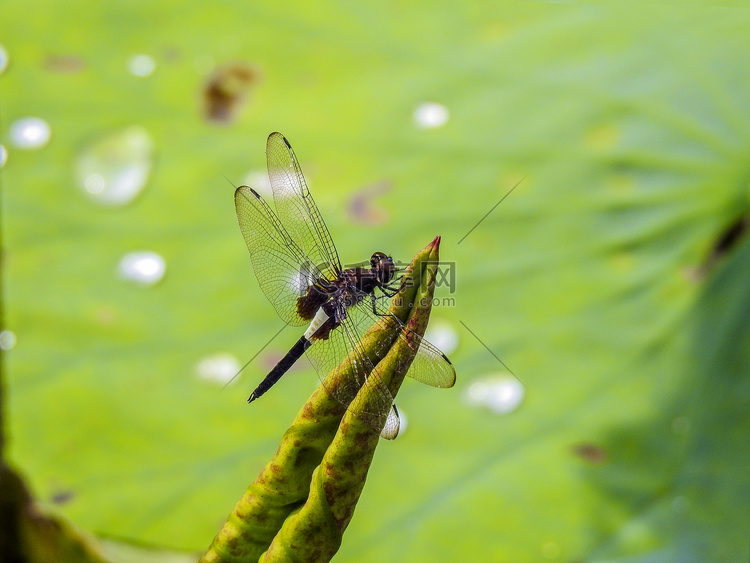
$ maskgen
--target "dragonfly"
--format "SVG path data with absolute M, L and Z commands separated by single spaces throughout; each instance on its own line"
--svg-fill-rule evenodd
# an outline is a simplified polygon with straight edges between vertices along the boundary
M 436 387 L 451 387 L 455 382 L 455 369 L 446 356 L 436 347 L 406 327 L 392 314 L 379 312 L 379 304 L 398 293 L 400 278 L 393 258 L 379 251 L 373 253 L 369 261 L 344 270 L 332 238 L 307 186 L 301 167 L 289 142 L 282 134 L 275 132 L 268 137 L 266 148 L 268 174 L 276 211 L 252 187 L 240 186 L 235 191 L 235 208 L 240 228 L 251 258 L 252 267 L 261 289 L 284 323 L 291 326 L 307 326 L 306 331 L 249 396 L 248 403 L 254 402 L 266 392 L 305 354 L 322 381 L 327 393 L 348 407 L 362 385 L 370 385 L 377 398 L 373 420 L 388 419 L 381 436 L 393 439 L 398 432 L 399 416 L 390 392 L 360 344 L 360 333 L 379 322 L 384 328 L 395 319 L 398 327 L 398 338 L 405 339 L 411 350 L 418 350 L 407 375 L 423 383 Z M 334 385 L 326 382 L 326 375 L 347 356 L 351 358 L 352 376 Z

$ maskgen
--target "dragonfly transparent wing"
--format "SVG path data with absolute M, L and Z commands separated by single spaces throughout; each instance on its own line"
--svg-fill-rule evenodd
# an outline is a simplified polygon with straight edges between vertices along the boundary
M 455 383 L 456 376 L 454 367 L 448 358 L 435 346 L 418 334 L 405 327 L 398 318 L 389 313 L 384 316 L 376 315 L 372 310 L 371 300 L 366 299 L 349 309 L 349 317 L 362 333 L 371 326 L 379 324 L 385 328 L 389 322 L 396 322 L 402 327 L 397 337 L 404 341 L 412 349 L 417 349 L 417 353 L 407 373 L 408 376 L 420 382 L 434 387 L 445 388 L 452 387 Z
M 394 403 L 390 410 L 385 424 L 379 435 L 385 439 L 392 440 L 396 438 L 400 430 L 400 418 L 395 403 Z
M 434 387 L 449 388 L 455 384 L 456 376 L 454 367 L 448 358 L 436 347 L 428 341 L 409 329 L 403 328 L 399 334 L 399 338 L 406 340 L 412 348 L 418 347 L 417 353 L 406 375 L 420 382 Z
M 312 264 L 310 259 L 289 234 L 275 213 L 255 190 L 242 185 L 235 192 L 235 206 L 239 225 L 251 257 L 253 269 L 262 290 L 284 322 L 294 326 L 298 326 L 308 323 L 297 312 L 297 300 L 321 274 Z
M 277 213 L 294 242 L 301 248 L 316 267 L 329 279 L 334 279 L 341 270 L 341 264 L 332 238 L 306 184 L 300 165 L 287 139 L 281 133 L 273 133 L 268 137 L 266 150 L 269 179 L 271 184 Z

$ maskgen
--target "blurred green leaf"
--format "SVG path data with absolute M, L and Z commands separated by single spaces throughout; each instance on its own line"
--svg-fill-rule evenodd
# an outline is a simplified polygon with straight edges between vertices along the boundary
M 359 262 L 378 249 L 404 259 L 427 237 L 442 234 L 441 260 L 456 263 L 455 306 L 432 311 L 459 331 L 456 390 L 442 391 L 406 384 L 398 396 L 410 427 L 395 443 L 382 447 L 338 558 L 344 561 L 561 560 L 695 561 L 747 559 L 748 436 L 748 237 L 715 260 L 708 260 L 723 232 L 748 211 L 747 156 L 750 145 L 750 13 L 741 4 L 658 6 L 504 3 L 491 9 L 484 5 L 196 4 L 161 2 L 156 5 L 36 2 L 33 18 L 26 3 L 11 0 L 0 7 L 9 66 L 0 77 L 1 141 L 9 155 L 2 172 L 6 319 L 18 342 L 7 355 L 7 420 L 11 458 L 28 476 L 40 500 L 53 503 L 76 524 L 105 536 L 173 549 L 204 550 L 237 498 L 257 473 L 317 379 L 308 369 L 289 375 L 251 408 L 244 401 L 272 359 L 299 338 L 288 329 L 226 390 L 195 376 L 197 362 L 221 351 L 249 360 L 281 326 L 256 285 L 234 216 L 231 185 L 264 168 L 263 142 L 270 131 L 281 130 L 294 146 L 344 262 Z M 143 126 L 155 144 L 150 182 L 131 206 L 105 210 L 88 200 L 76 180 L 75 159 L 94 142 L 131 125 Z M 262 76 L 233 124 L 217 127 L 202 116 L 203 69 L 211 62 L 248 61 Z M 499 417 L 464 400 L 474 377 L 503 368 L 458 322 L 462 322 L 511 368 L 525 384 L 525 402 L 516 413 Z M 118 278 L 115 268 L 125 252 L 153 250 L 166 259 L 166 276 L 158 286 L 140 287 Z M 374 202 L 390 215 L 386 224 L 364 227 L 352 221 L 347 203 L 356 191 L 383 180 L 393 187 Z M 16 150 L 7 138 L 11 122 L 28 114 L 44 118 L 52 128 L 51 144 L 37 151 Z M 451 114 L 445 127 L 416 128 L 411 114 L 424 101 L 441 102 Z M 143 52 L 157 62 L 153 75 L 140 78 L 127 72 L 130 58 Z M 458 246 L 458 242 L 524 174 L 523 183 Z M 78 57 L 75 71 L 61 71 L 60 56 Z

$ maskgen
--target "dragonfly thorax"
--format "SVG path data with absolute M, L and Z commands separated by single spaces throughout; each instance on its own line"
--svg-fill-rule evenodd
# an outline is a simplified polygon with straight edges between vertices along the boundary
M 332 280 L 321 280 L 309 287 L 307 293 L 299 298 L 297 308 L 303 319 L 311 320 L 320 309 L 329 319 L 326 323 L 322 324 L 320 330 L 315 331 L 315 337 L 326 339 L 329 332 L 339 326 L 346 317 L 346 310 L 358 304 L 368 295 L 373 293 L 376 288 L 385 288 L 394 276 L 395 268 L 392 258 L 381 252 L 376 252 L 371 257 L 369 269 L 362 267 L 357 267 L 340 271 L 336 279 Z

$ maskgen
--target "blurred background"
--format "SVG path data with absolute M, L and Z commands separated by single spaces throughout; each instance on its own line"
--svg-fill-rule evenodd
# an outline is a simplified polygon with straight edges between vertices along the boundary
M 3 397 L 4 458 L 24 479 L 40 508 L 86 535 L 110 561 L 189 561 L 207 547 L 239 497 L 275 451 L 280 437 L 318 381 L 303 365 L 250 407 L 245 398 L 299 334 L 283 330 L 228 387 L 226 382 L 283 327 L 258 286 L 233 212 L 233 185 L 247 184 L 266 194 L 265 139 L 274 130 L 290 139 L 344 263 L 360 262 L 379 250 L 406 261 L 439 234 L 441 259 L 455 271 L 455 290 L 438 289 L 429 337 L 448 353 L 456 367 L 458 384 L 448 391 L 406 382 L 397 401 L 408 422 L 398 441 L 380 444 L 366 487 L 336 561 L 746 561 L 749 555 L 750 425 L 750 246 L 747 239 L 750 138 L 750 12 L 739 2 L 684 2 L 676 6 L 510 2 L 485 3 L 202 2 L 112 3 L 5 0 L 0 7 L 0 177 L 2 181 Z

